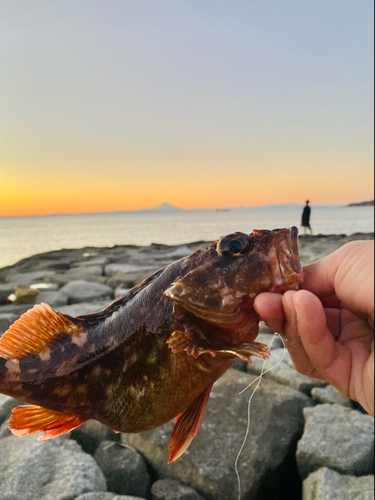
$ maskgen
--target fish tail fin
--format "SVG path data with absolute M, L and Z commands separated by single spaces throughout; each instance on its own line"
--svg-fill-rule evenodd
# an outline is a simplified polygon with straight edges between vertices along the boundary
M 21 437 L 36 433 L 44 432 L 44 435 L 39 438 L 40 441 L 50 439 L 56 437 L 72 430 L 83 424 L 86 420 L 76 416 L 46 409 L 40 406 L 31 405 L 17 407 L 13 411 L 9 423 L 9 430 L 16 436 Z

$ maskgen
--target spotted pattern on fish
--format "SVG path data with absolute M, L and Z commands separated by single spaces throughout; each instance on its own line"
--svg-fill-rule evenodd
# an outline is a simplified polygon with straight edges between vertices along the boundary
M 269 290 L 283 292 L 303 278 L 296 251 L 296 230 L 281 229 L 273 231 L 258 231 L 248 235 L 237 233 L 222 238 L 213 244 L 160 270 L 100 312 L 74 317 L 55 312 L 46 305 L 36 306 L 17 321 L 0 340 L 0 392 L 37 406 L 30 413 L 45 419 L 48 412 L 39 411 L 38 406 L 50 410 L 58 431 L 59 419 L 62 428 L 68 430 L 88 419 L 96 419 L 113 429 L 124 432 L 139 432 L 152 429 L 190 410 L 195 417 L 191 420 L 196 433 L 213 383 L 247 350 L 241 345 L 251 345 L 250 353 L 266 357 L 266 349 L 254 345 L 259 321 L 252 304 L 256 294 Z M 232 240 L 243 246 L 239 254 L 229 252 L 228 245 Z M 173 449 L 170 459 L 176 459 L 180 450 L 186 449 L 182 439 Z M 22 410 L 13 421 L 14 426 L 20 419 L 22 432 Z M 188 428 L 185 437 L 188 444 L 192 439 Z M 50 436 L 57 435 L 54 430 L 48 429 Z M 36 425 L 33 431 L 44 430 Z

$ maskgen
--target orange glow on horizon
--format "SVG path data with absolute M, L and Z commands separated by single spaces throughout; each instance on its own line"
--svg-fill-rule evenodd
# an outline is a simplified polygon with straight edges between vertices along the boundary
M 1 52 L 2 76 L 0 80 L 0 217 L 133 211 L 154 208 L 165 202 L 184 209 L 212 209 L 290 204 L 303 204 L 309 198 L 312 205 L 342 205 L 374 199 L 373 60 L 373 6 L 368 2 L 325 2 L 324 11 L 311 2 L 282 2 L 274 0 L 270 2 L 225 2 L 213 9 L 198 2 L 174 2 L 171 10 L 168 2 L 150 2 L 146 12 L 142 2 L 91 2 L 89 12 L 84 2 L 47 2 L 8 2 L 0 19 L 2 45 Z
M 286 176 L 286 169 L 281 168 L 268 171 L 264 168 L 259 168 L 252 172 L 242 166 L 233 172 L 226 168 L 217 169 L 216 173 L 209 169 L 199 172 L 190 170 L 191 174 L 183 173 L 177 174 L 175 169 L 169 176 L 166 171 L 161 176 L 157 170 L 149 170 L 148 176 L 138 171 L 131 174 L 124 172 L 109 176 L 99 170 L 94 175 L 89 175 L 85 172 L 58 176 L 50 172 L 17 175 L 13 170 L 1 175 L 0 196 L 0 216 L 15 216 L 42 215 L 62 213 L 67 214 L 125 211 L 135 211 L 147 208 L 153 208 L 165 202 L 184 209 L 211 209 L 237 207 L 249 207 L 293 203 L 303 203 L 308 197 L 314 205 L 333 204 L 342 204 L 373 199 L 372 180 L 358 175 L 354 184 L 352 173 L 346 177 L 343 175 L 338 189 L 335 175 L 330 176 L 326 175 L 323 183 L 323 174 L 309 168 L 303 169 L 293 169 L 289 166 L 290 173 Z

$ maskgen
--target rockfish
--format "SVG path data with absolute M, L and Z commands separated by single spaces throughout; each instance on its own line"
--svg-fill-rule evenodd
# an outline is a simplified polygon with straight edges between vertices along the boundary
M 57 312 L 45 304 L 36 305 L 18 319 L 0 339 L 0 392 L 32 404 L 14 409 L 8 426 L 14 435 L 21 436 L 44 431 L 43 440 L 55 437 L 79 426 L 89 419 L 96 419 L 117 432 L 134 433 L 150 430 L 167 422 L 177 416 L 169 447 L 169 462 L 174 461 L 184 453 L 198 431 L 213 384 L 238 358 L 250 362 L 251 355 L 266 359 L 270 356 L 266 345 L 255 342 L 259 329 L 259 318 L 253 307 L 254 297 L 264 291 L 282 292 L 296 288 L 303 275 L 298 255 L 297 228 L 288 229 L 258 230 L 249 235 L 239 232 L 225 236 L 207 248 L 202 249 L 163 268 L 99 312 L 75 317 Z

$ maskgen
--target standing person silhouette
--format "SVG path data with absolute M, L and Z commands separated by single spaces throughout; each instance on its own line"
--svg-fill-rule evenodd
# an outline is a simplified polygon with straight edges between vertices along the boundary
M 301 224 L 304 229 L 304 235 L 306 235 L 306 229 L 308 228 L 310 232 L 311 236 L 312 235 L 312 231 L 311 227 L 310 222 L 311 209 L 309 205 L 309 200 L 306 201 L 306 205 L 304 208 L 302 215 L 302 220 Z

